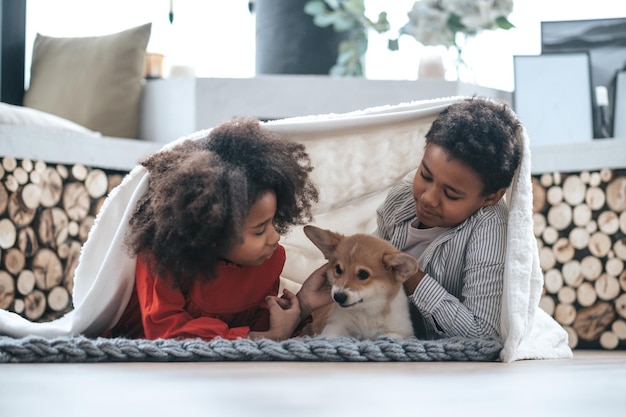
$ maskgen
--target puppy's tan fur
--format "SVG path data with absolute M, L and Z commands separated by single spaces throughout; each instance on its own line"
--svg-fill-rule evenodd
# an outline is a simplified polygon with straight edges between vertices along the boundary
M 388 242 L 371 235 L 361 234 L 346 236 L 310 225 L 304 227 L 305 234 L 321 251 L 329 263 L 327 278 L 332 287 L 331 294 L 335 302 L 313 313 L 313 321 L 304 334 L 332 337 L 348 336 L 363 339 L 375 339 L 381 335 L 402 339 L 412 336 L 413 332 L 409 310 L 409 302 L 401 284 L 418 271 L 418 263 L 412 256 L 400 252 Z

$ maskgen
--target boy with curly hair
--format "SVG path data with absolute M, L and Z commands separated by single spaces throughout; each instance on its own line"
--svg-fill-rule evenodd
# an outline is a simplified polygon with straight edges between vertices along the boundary
M 513 112 L 504 104 L 486 98 L 472 97 L 449 106 L 436 118 L 426 136 L 425 154 L 412 182 L 399 185 L 392 189 L 383 204 L 378 208 L 376 235 L 389 241 L 398 248 L 418 259 L 421 270 L 404 284 L 415 314 L 414 325 L 418 337 L 427 339 L 454 336 L 477 337 L 499 335 L 503 288 L 507 232 L 508 209 L 503 197 L 521 160 L 522 148 L 522 126 Z

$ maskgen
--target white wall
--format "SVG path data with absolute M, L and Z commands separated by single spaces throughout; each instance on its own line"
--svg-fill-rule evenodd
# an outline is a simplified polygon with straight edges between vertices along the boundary
M 248 12 L 248 0 L 174 0 L 174 22 L 171 26 L 168 19 L 170 0 L 27 0 L 27 67 L 29 69 L 33 43 L 37 32 L 49 36 L 61 37 L 82 36 L 95 36 L 113 33 L 149 22 L 153 23 L 151 40 L 148 46 L 148 51 L 166 53 L 167 65 L 187 65 L 195 67 L 197 75 L 203 77 L 254 77 L 255 61 L 255 18 Z
M 30 63 L 31 48 L 36 32 L 51 36 L 91 36 L 117 32 L 149 21 L 153 22 L 153 38 L 148 48 L 156 52 L 165 52 L 169 59 L 168 64 L 192 65 L 199 77 L 254 77 L 255 17 L 248 13 L 248 0 L 174 0 L 174 25 L 167 21 L 170 0 L 27 0 L 27 69 Z M 540 22 L 548 20 L 570 20 L 615 17 L 626 17 L 626 0 L 517 0 L 510 19 L 516 28 L 509 31 L 497 31 L 480 35 L 466 48 L 466 60 L 473 66 L 475 79 L 478 84 L 507 91 L 513 91 L 513 55 L 527 55 L 538 54 L 540 50 Z M 372 34 L 366 62 L 366 77 L 373 79 L 416 79 L 421 46 L 410 37 L 401 39 L 399 52 L 387 51 L 387 42 L 407 20 L 406 15 L 414 0 L 365 0 L 368 14 L 374 15 L 381 10 L 387 10 L 393 29 L 388 35 Z
M 618 17 L 626 17 L 626 0 L 595 0 L 591 2 L 587 0 L 515 0 L 514 12 L 508 18 L 517 27 L 508 31 L 501 30 L 481 33 L 469 44 L 464 53 L 465 60 L 474 68 L 475 83 L 489 87 L 509 91 L 514 90 L 513 73 L 513 55 L 533 55 L 540 54 L 540 21 L 594 19 Z M 393 12 L 388 14 L 388 18 L 393 27 L 390 34 L 370 34 L 369 49 L 366 64 L 368 78 L 412 79 L 416 77 L 419 60 L 423 47 L 413 39 L 407 36 L 400 38 L 400 54 L 387 50 L 387 39 L 396 33 L 399 28 L 406 22 L 406 13 L 411 7 L 413 0 L 365 0 L 368 12 L 375 16 L 380 10 L 390 10 L 390 2 L 394 5 Z

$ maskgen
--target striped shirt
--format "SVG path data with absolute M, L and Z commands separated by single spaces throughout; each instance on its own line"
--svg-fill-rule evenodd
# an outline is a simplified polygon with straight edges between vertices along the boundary
M 505 201 L 501 200 L 497 205 L 483 207 L 459 225 L 442 233 L 428 246 L 418 260 L 421 270 L 426 274 L 409 298 L 422 315 L 426 329 L 424 335 L 417 335 L 428 339 L 455 336 L 477 337 L 500 334 L 500 317 L 502 300 L 508 212 Z M 389 241 L 402 251 L 406 248 L 410 223 L 417 219 L 411 183 L 403 183 L 393 188 L 377 211 L 377 228 L 374 235 Z

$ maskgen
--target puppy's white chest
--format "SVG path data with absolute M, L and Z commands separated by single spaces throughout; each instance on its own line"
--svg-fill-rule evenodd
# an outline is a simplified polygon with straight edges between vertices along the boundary
M 413 330 L 410 318 L 407 297 L 400 292 L 392 301 L 388 309 L 381 310 L 377 309 L 368 310 L 367 305 L 346 309 L 335 304 L 329 314 L 327 323 L 322 333 L 323 336 L 332 337 L 354 337 L 362 339 L 375 339 L 381 336 L 388 336 L 400 339 L 408 338 L 413 335 Z

